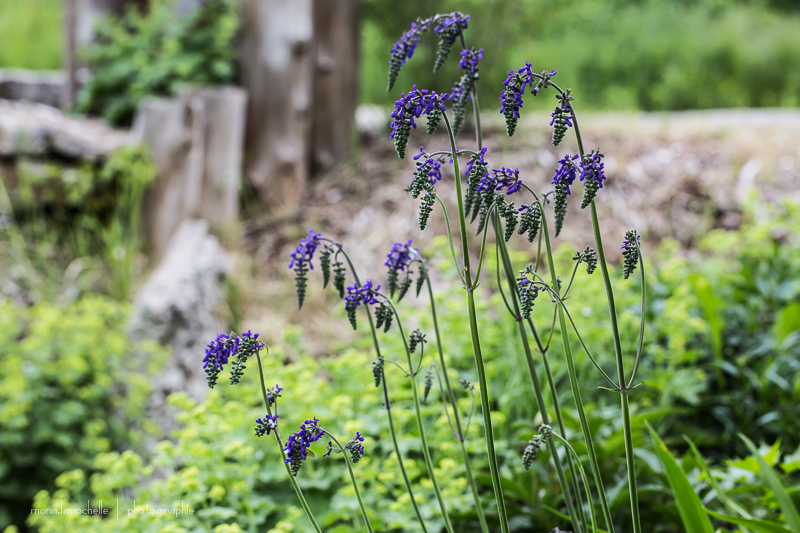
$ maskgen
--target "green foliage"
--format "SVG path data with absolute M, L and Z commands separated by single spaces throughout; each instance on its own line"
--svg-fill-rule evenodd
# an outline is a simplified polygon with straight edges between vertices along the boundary
M 4 45 L 0 49 L 0 68 L 20 68 L 40 70 L 58 70 L 62 64 L 63 30 L 62 0 L 0 0 L 0 33 Z
M 741 429 L 774 445 L 760 450 L 767 464 L 780 469 L 795 483 L 800 469 L 800 448 L 792 417 L 764 417 L 774 410 L 794 405 L 795 391 L 774 386 L 772 373 L 779 372 L 790 384 L 797 381 L 783 364 L 796 356 L 796 332 L 774 327 L 782 311 L 799 297 L 787 289 L 800 255 L 800 241 L 780 229 L 793 227 L 800 218 L 796 205 L 773 206 L 767 214 L 759 202 L 760 222 L 748 222 L 742 231 L 714 234 L 703 247 L 703 261 L 685 258 L 667 241 L 654 254 L 645 248 L 650 303 L 640 386 L 632 390 L 632 424 L 642 515 L 655 533 L 685 530 L 661 463 L 660 451 L 651 445 L 645 424 L 648 420 L 676 454 L 674 460 L 709 512 L 758 521 L 761 528 L 786 524 L 776 492 L 761 480 L 762 467 L 746 446 L 731 443 Z M 119 496 L 121 524 L 95 517 L 70 517 L 69 527 L 90 533 L 123 529 L 127 531 L 212 530 L 222 526 L 244 530 L 311 531 L 291 488 L 273 439 L 253 437 L 254 419 L 263 415 L 255 373 L 248 373 L 238 387 L 218 386 L 201 405 L 179 395 L 171 399 L 184 426 L 149 459 L 101 454 L 89 479 L 94 498 L 114 503 Z M 284 347 L 272 346 L 264 364 L 267 381 L 286 388 L 280 401 L 281 433 L 286 436 L 310 416 L 318 416 L 334 433 L 348 435 L 360 430 L 366 437 L 366 454 L 355 470 L 375 530 L 409 530 L 410 503 L 397 472 L 380 390 L 375 388 L 371 365 L 374 355 L 366 334 L 352 346 L 332 346 L 332 356 L 313 359 L 305 355 L 300 328 L 287 330 Z M 492 396 L 492 415 L 508 510 L 520 530 L 546 530 L 569 525 L 558 513 L 564 509 L 558 481 L 549 465 L 550 446 L 543 447 L 530 472 L 523 471 L 521 452 L 541 421 L 513 321 L 500 317 L 482 322 L 481 333 Z M 615 523 L 621 531 L 629 528 L 630 504 L 626 490 L 624 449 L 618 396 L 596 387 L 604 383 L 575 343 L 574 350 L 587 410 Z M 363 527 L 343 463 L 317 454 L 306 462 L 297 479 L 325 531 L 344 531 Z M 433 458 L 456 531 L 477 530 L 477 518 L 464 479 L 463 464 L 434 386 L 423 414 L 434 452 Z M 408 380 L 386 365 L 399 441 L 425 519 L 434 531 L 442 526 L 433 490 L 424 470 Z M 613 369 L 613 341 L 604 324 L 607 311 L 602 280 L 579 272 L 570 293 L 581 295 L 565 302 L 603 368 Z M 446 350 L 452 379 L 475 380 L 470 341 L 464 322 L 460 288 L 439 293 L 437 307 L 443 338 L 453 339 Z M 718 358 L 703 302 L 687 279 L 703 275 L 724 308 L 722 346 L 724 389 L 717 380 Z M 479 413 L 474 414 L 467 444 L 487 511 L 492 497 Z M 637 283 L 625 283 L 616 292 L 621 331 L 637 331 L 640 305 Z M 560 398 L 569 440 L 584 463 L 587 456 L 575 410 L 566 395 Z M 174 517 L 128 516 L 134 497 L 138 504 L 162 509 L 190 505 L 196 513 Z M 63 486 L 57 491 L 38 495 L 37 507 L 80 506 L 81 499 Z M 430 316 L 404 301 L 400 308 L 408 329 L 432 332 Z M 503 303 L 489 275 L 476 304 L 484 317 Z M 743 357 L 732 330 L 744 326 L 751 343 L 770 346 L 758 357 Z M 439 238 L 425 254 L 435 256 L 430 265 L 451 274 L 447 240 Z M 38 514 L 29 520 L 43 531 L 63 530 L 65 517 Z M 531 314 L 547 336 L 553 308 L 539 299 Z M 402 343 L 396 330 L 378 334 L 385 354 L 402 353 Z M 552 356 L 549 362 L 560 391 L 565 389 L 567 369 L 561 357 Z M 571 266 L 575 248 L 564 244 L 555 255 L 561 271 Z M 720 405 L 734 406 L 734 402 L 753 405 L 753 411 L 730 419 Z M 470 396 L 459 388 L 456 392 L 462 413 L 469 411 Z M 697 453 L 678 454 L 689 449 L 681 438 L 685 433 L 698 443 Z M 514 264 L 527 264 L 531 251 L 511 253 Z M 634 353 L 636 338 L 623 338 L 623 351 Z M 146 465 L 159 468 L 165 477 L 150 477 Z M 743 326 L 737 321 L 741 314 L 755 315 Z M 764 290 L 754 290 L 747 280 L 758 280 Z M 560 353 L 558 330 L 551 353 Z M 734 378 L 729 366 L 750 379 Z M 344 325 L 344 311 L 337 305 L 338 320 Z M 430 334 L 426 354 L 435 353 Z M 799 451 L 782 456 L 779 448 Z M 487 266 L 495 261 L 490 248 Z
M 788 66 L 800 62 L 800 35 L 796 30 L 800 17 L 796 2 L 785 1 L 795 8 L 782 10 L 782 2 L 747 2 L 735 0 L 705 0 L 670 2 L 644 0 L 636 2 L 583 0 L 514 2 L 506 0 L 448 0 L 434 4 L 420 0 L 397 2 L 367 0 L 362 31 L 362 97 L 364 102 L 388 104 L 395 99 L 384 90 L 391 46 L 407 28 L 408 21 L 457 9 L 471 16 L 465 36 L 469 46 L 479 44 L 494 52 L 485 54 L 479 85 L 484 92 L 483 107 L 494 108 L 506 70 L 519 68 L 535 54 L 535 63 L 559 70 L 557 81 L 562 87 L 580 87 L 576 106 L 609 109 L 667 110 L 727 107 L 800 106 L 800 77 Z M 412 80 L 422 87 L 439 91 L 449 90 L 448 80 L 457 79 L 457 61 L 451 57 L 439 75 L 431 72 L 437 41 L 434 35 L 424 35 L 415 56 L 404 66 L 397 83 L 399 90 L 407 90 Z M 551 96 L 525 103 L 550 111 L 555 103 Z
M 183 18 L 177 16 L 170 1 L 163 0 L 153 2 L 146 16 L 132 9 L 121 19 L 111 18 L 98 25 L 96 42 L 85 52 L 92 76 L 79 94 L 77 107 L 80 112 L 96 114 L 117 125 L 130 125 L 139 100 L 148 96 L 171 96 L 183 84 L 216 85 L 232 83 L 237 77 L 236 61 L 238 57 L 234 41 L 240 23 L 235 0 L 207 0 L 198 10 Z
M 148 377 L 160 359 L 160 351 L 149 345 L 140 347 L 131 346 L 125 334 L 126 305 L 95 295 L 62 307 L 45 304 L 23 309 L 0 301 L 0 358 L 2 365 L 0 377 L 0 527 L 22 522 L 37 491 L 54 487 L 53 482 L 60 473 L 74 469 L 91 470 L 95 454 L 140 444 L 144 432 L 152 430 L 143 416 L 149 390 Z

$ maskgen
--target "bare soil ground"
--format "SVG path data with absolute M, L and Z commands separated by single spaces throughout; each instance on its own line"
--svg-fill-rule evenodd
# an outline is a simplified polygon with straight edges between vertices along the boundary
M 722 110 L 655 114 L 607 113 L 581 114 L 581 128 L 587 149 L 599 147 L 605 154 L 607 180 L 598 197 L 598 208 L 611 261 L 618 252 L 611 244 L 622 241 L 625 230 L 636 228 L 646 243 L 654 245 L 667 238 L 676 239 L 684 250 L 690 250 L 712 228 L 736 229 L 742 222 L 743 204 L 756 193 L 764 205 L 788 197 L 800 202 L 800 110 Z M 308 299 L 302 312 L 297 311 L 288 254 L 310 226 L 345 244 L 362 276 L 384 280 L 384 258 L 393 242 L 411 238 L 423 253 L 434 235 L 444 233 L 442 215 L 435 210 L 430 228 L 421 233 L 417 226 L 417 202 L 401 190 L 410 182 L 416 148 L 424 143 L 428 151 L 449 148 L 445 135 L 426 136 L 423 130 L 413 131 L 406 160 L 398 160 L 386 129 L 380 136 L 363 132 L 359 154 L 311 183 L 301 208 L 288 213 L 255 216 L 245 221 L 238 246 L 238 277 L 243 289 L 245 326 L 262 332 L 268 342 L 280 342 L 288 324 L 300 324 L 307 331 L 313 353 L 331 353 L 333 339 L 346 343 L 350 334 L 346 321 L 329 319 L 338 305 L 331 290 L 322 291 L 320 279 L 312 272 Z M 501 115 L 489 112 L 482 115 L 490 168 L 519 167 L 521 177 L 537 190 L 548 190 L 557 159 L 577 151 L 571 132 L 556 150 L 550 144 L 549 116 L 539 114 L 524 116 L 513 139 L 506 137 Z M 581 186 L 571 199 L 565 227 L 559 240 L 579 249 L 593 244 L 588 213 L 579 209 Z M 455 216 L 452 166 L 444 165 L 444 181 L 437 190 L 450 202 L 451 219 Z M 456 143 L 474 149 L 474 138 L 467 124 Z

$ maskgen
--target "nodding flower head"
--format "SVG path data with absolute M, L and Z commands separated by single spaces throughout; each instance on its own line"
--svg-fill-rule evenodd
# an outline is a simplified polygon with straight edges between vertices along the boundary
M 420 329 L 416 329 L 409 335 L 409 351 L 413 354 L 415 351 L 417 346 L 427 343 L 426 336 Z
M 563 94 L 557 94 L 556 97 L 559 101 L 559 105 L 556 107 L 551 115 L 552 119 L 550 125 L 554 127 L 552 145 L 555 147 L 559 145 L 563 139 L 568 128 L 573 126 L 572 120 L 575 119 L 570 102 L 574 97 L 569 95 L 570 88 Z
M 368 280 L 364 285 L 355 284 L 351 286 L 347 287 L 347 293 L 344 298 L 345 300 L 345 309 L 349 320 L 354 330 L 357 328 L 356 315 L 356 311 L 359 305 L 373 305 L 378 303 L 377 292 L 380 288 L 380 285 L 373 287 L 372 281 Z
M 301 308 L 305 298 L 307 283 L 307 271 L 313 268 L 312 260 L 313 255 L 320 243 L 321 233 L 317 232 L 316 234 L 312 228 L 308 230 L 308 235 L 300 240 L 294 251 L 290 254 L 291 258 L 289 268 L 294 268 L 295 272 L 295 279 L 296 291 L 298 302 L 298 308 Z
M 606 177 L 604 173 L 604 164 L 602 161 L 605 155 L 598 150 L 594 150 L 589 154 L 584 155 L 580 162 L 581 168 L 580 180 L 584 182 L 585 190 L 581 205 L 582 209 L 591 204 L 600 188 L 602 188 Z
M 399 270 L 403 271 L 414 258 L 415 253 L 419 249 L 410 247 L 413 241 L 410 239 L 405 243 L 394 243 L 391 250 L 387 256 L 387 260 L 384 264 L 392 270 Z
M 542 423 L 539 428 L 539 433 L 535 435 L 532 440 L 528 441 L 528 445 L 524 450 L 522 459 L 525 470 L 529 470 L 534 460 L 537 458 L 540 447 L 545 444 L 550 437 L 552 432 L 551 426 Z
M 389 74 L 388 90 L 392 89 L 396 81 L 401 68 L 407 60 L 412 57 L 423 32 L 428 30 L 432 22 L 432 18 L 422 19 L 418 18 L 416 22 L 412 23 L 411 28 L 403 34 L 400 40 L 395 43 L 391 51 Z
M 270 406 L 274 405 L 277 401 L 277 398 L 281 397 L 280 391 L 281 393 L 284 389 L 277 384 L 276 384 L 274 388 L 272 387 L 267 388 L 267 396 L 268 402 Z
M 230 358 L 234 358 L 231 374 L 231 385 L 238 384 L 244 372 L 246 362 L 251 355 L 264 348 L 264 344 L 258 340 L 258 334 L 253 334 L 249 331 L 237 337 L 232 331 L 230 335 L 222 334 L 217 335 L 216 339 L 207 345 L 203 362 L 207 377 L 208 387 L 213 388 L 217 384 L 218 376 L 229 362 Z
M 271 431 L 277 430 L 278 424 L 277 425 L 278 415 L 264 415 L 264 418 L 256 418 L 255 435 L 258 437 L 269 435 Z
M 296 476 L 301 466 L 303 461 L 307 459 L 307 452 L 310 445 L 318 440 L 324 433 L 319 424 L 319 420 L 315 417 L 311 420 L 306 420 L 300 430 L 289 436 L 285 444 L 285 452 L 287 456 L 285 463 L 290 465 L 291 475 Z
M 635 270 L 639 261 L 639 248 L 641 245 L 641 241 L 640 237 L 635 230 L 626 231 L 625 240 L 622 245 L 623 265 L 623 278 L 627 280 Z
M 520 305 L 522 318 L 527 320 L 530 316 L 536 298 L 537 298 L 539 291 L 539 287 L 533 279 L 529 278 L 529 275 L 532 274 L 532 267 L 530 265 L 524 269 L 519 271 L 521 273 L 517 278 L 518 288 L 520 296 Z
M 355 436 L 349 441 L 343 447 L 350 452 L 351 458 L 352 463 L 358 463 L 363 455 L 365 454 L 363 443 L 365 439 L 361 436 L 360 432 L 356 432 Z
M 460 32 L 468 28 L 469 15 L 465 16 L 458 12 L 454 12 L 441 19 L 438 25 L 434 28 L 434 32 L 439 36 L 439 45 L 433 71 L 438 72 L 446 60 L 454 43 Z
M 450 98 L 450 94 L 438 94 L 434 91 L 420 90 L 414 84 L 408 93 L 402 93 L 400 98 L 394 104 L 395 108 L 391 115 L 392 121 L 390 125 L 391 130 L 390 138 L 394 139 L 397 154 L 402 160 L 405 156 L 406 150 L 411 128 L 416 128 L 415 119 L 425 115 L 432 115 L 431 119 L 440 115 L 444 108 L 444 102 Z
M 473 47 L 469 50 L 465 49 L 461 51 L 461 59 L 459 64 L 460 68 L 470 74 L 477 74 L 478 70 L 478 65 L 481 60 L 483 60 L 483 48 L 477 50 Z
M 556 184 L 554 199 L 555 229 L 555 236 L 559 235 L 563 226 L 564 219 L 567 211 L 567 196 L 571 194 L 570 186 L 573 184 L 577 174 L 577 166 L 576 162 L 579 158 L 578 154 L 571 156 L 567 154 L 559 162 L 559 166 L 553 178 L 552 184 Z
M 510 195 L 520 190 L 521 186 L 521 181 L 518 176 L 519 174 L 519 169 L 512 169 L 504 167 L 500 169 L 492 169 L 493 174 L 484 176 L 481 180 L 478 188 L 478 192 L 485 192 L 495 191 L 500 192 L 505 190 L 506 195 Z

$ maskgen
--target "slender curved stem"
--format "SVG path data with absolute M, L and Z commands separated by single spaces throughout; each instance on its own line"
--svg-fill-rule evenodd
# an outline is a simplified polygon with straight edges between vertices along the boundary
M 446 504 L 441 492 L 434 468 L 427 439 L 423 416 L 422 415 L 418 389 L 416 379 L 416 372 L 411 377 L 412 391 L 417 421 L 424 458 L 428 470 L 444 521 L 448 533 L 454 533 L 447 511 Z M 402 325 L 402 321 L 394 304 L 391 300 L 387 300 L 392 308 L 404 344 L 409 366 L 409 368 L 413 368 L 413 363 L 406 336 Z
M 450 223 L 445 204 L 441 198 L 437 193 L 436 198 L 440 205 L 445 219 L 448 239 L 452 259 L 462 285 L 466 287 L 466 281 L 460 265 L 459 264 L 456 256 Z M 465 249 L 465 254 L 468 253 Z
M 488 232 L 488 228 L 484 226 L 481 248 L 478 265 L 476 270 L 474 282 L 477 287 L 479 280 L 484 260 L 485 249 Z M 493 203 L 488 212 L 487 216 L 491 217 L 493 212 L 496 208 L 496 203 Z
M 469 250 L 467 244 L 466 218 L 463 201 L 463 193 L 458 159 L 454 157 L 453 161 L 455 180 L 464 265 L 469 319 L 471 338 L 481 394 L 481 400 L 486 436 L 486 442 L 491 478 L 498 511 L 498 515 L 502 533 L 509 533 L 508 519 L 502 491 L 497 455 L 495 450 L 488 385 L 480 342 L 474 293 L 470 270 Z M 443 115 L 453 153 L 456 153 L 455 140 L 452 128 L 448 115 L 445 111 Z
M 636 377 L 643 348 L 643 342 L 646 314 L 646 297 L 645 276 L 643 260 L 640 247 L 637 239 L 634 241 L 638 251 L 641 280 L 641 316 L 637 352 L 631 377 L 626 387 L 628 389 L 630 389 Z
M 321 529 L 316 520 L 310 508 L 296 479 L 291 473 L 289 466 L 286 462 L 286 456 L 283 443 L 277 428 L 274 432 L 277 443 L 281 452 L 282 459 L 290 481 L 306 514 L 312 525 L 317 533 L 321 533 Z M 259 353 L 256 352 L 257 361 L 258 365 L 260 382 L 264 404 L 268 415 L 272 417 L 272 412 L 270 406 L 266 389 L 262 361 Z M 276 405 L 276 415 L 277 413 L 277 403 Z
M 470 458 L 466 448 L 466 435 L 469 428 L 469 423 L 463 432 L 462 429 L 458 407 L 454 392 L 451 386 L 443 351 L 443 346 L 438 321 L 434 296 L 431 281 L 425 263 L 420 261 L 420 269 L 425 278 L 428 292 L 433 323 L 441 369 L 452 408 L 459 442 L 464 463 L 466 476 L 475 502 L 476 510 L 481 527 L 483 533 L 489 533 L 488 526 L 476 482 L 473 475 Z M 474 407 L 474 390 L 472 396 L 472 404 Z
M 592 502 L 591 493 L 587 477 L 579 457 L 573 448 L 565 438 L 555 432 L 552 432 L 552 436 L 556 437 L 563 443 L 569 454 L 573 456 L 578 465 L 583 483 L 592 522 L 592 529 L 595 533 L 598 531 L 594 506 Z
M 500 239 L 495 238 L 496 252 L 496 280 L 499 292 L 502 298 L 509 313 L 512 317 L 516 319 L 518 315 L 512 308 L 507 299 L 504 291 L 503 286 L 501 279 L 500 272 L 500 252 L 499 243 Z
M 577 271 L 578 268 L 581 262 L 580 260 L 577 260 L 575 265 L 569 282 L 563 294 L 562 299 L 566 299 L 569 291 L 575 278 Z
M 441 375 L 438 368 L 435 364 L 431 364 L 428 370 L 432 369 L 435 371 L 439 385 L 443 406 L 451 431 L 458 441 L 461 438 L 454 425 L 448 409 L 447 399 L 445 395 L 445 390 Z
M 385 407 L 394 449 L 407 492 L 408 493 L 418 521 L 424 533 L 427 533 L 427 528 L 418 505 L 406 470 L 403 462 L 403 458 L 400 450 L 391 410 L 391 403 L 389 397 L 386 375 L 381 381 Z M 373 345 L 376 353 L 376 357 L 381 358 L 381 353 L 376 330 L 372 316 L 367 308 L 366 313 L 373 341 Z M 337 253 L 341 252 L 350 266 L 351 272 L 357 284 L 361 284 L 353 264 L 348 255 L 339 243 L 335 243 L 339 248 Z
M 562 341 L 572 391 L 589 457 L 593 475 L 599 488 L 598 494 L 607 528 L 610 533 L 614 533 L 614 528 L 607 499 L 591 434 L 582 400 L 573 357 L 569 340 L 567 327 L 562 306 L 558 306 L 558 311 Z M 557 276 L 554 262 L 547 221 L 547 216 L 543 205 L 541 205 L 542 217 L 542 230 L 545 234 L 544 238 L 551 277 L 553 291 L 558 292 Z
M 543 394 L 524 325 L 521 317 L 517 295 L 516 277 L 514 277 L 510 259 L 506 245 L 501 236 L 499 217 L 495 216 L 492 220 L 495 233 L 495 239 L 498 244 L 499 249 L 497 258 L 498 264 L 502 261 L 506 275 L 514 311 L 514 315 L 522 343 L 536 397 L 539 410 L 544 424 L 550 425 L 550 421 Z M 584 529 L 584 521 L 579 520 L 573 500 L 572 490 L 567 482 L 563 469 L 556 453 L 553 453 L 553 460 L 562 490 L 570 519 L 577 532 L 581 533 Z M 568 458 L 572 476 L 575 480 L 575 473 L 571 458 Z
M 372 527 L 365 507 L 356 481 L 350 458 L 348 455 L 346 450 L 336 438 L 336 437 L 329 432 L 323 429 L 323 432 L 333 440 L 339 448 L 344 457 L 359 506 L 364 520 L 368 530 L 371 533 L 374 531 Z

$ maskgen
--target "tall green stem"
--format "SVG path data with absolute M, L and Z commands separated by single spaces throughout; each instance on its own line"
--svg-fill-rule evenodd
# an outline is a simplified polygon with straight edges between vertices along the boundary
M 481 530 L 485 533 L 489 531 L 480 497 L 471 467 L 471 462 L 466 448 L 465 437 L 466 437 L 462 427 L 457 403 L 454 392 L 451 386 L 447 370 L 447 366 L 445 361 L 439 328 L 433 291 L 427 269 L 424 263 L 420 262 L 420 268 L 425 278 L 429 296 L 432 317 L 436 339 L 441 369 L 444 379 L 445 385 L 453 411 L 457 434 L 465 467 L 467 481 L 470 487 L 475 503 L 476 512 L 481 526 Z
M 634 451 L 631 426 L 629 399 L 628 393 L 629 389 L 626 385 L 624 364 L 613 292 L 607 265 L 605 258 L 602 239 L 600 232 L 596 205 L 593 200 L 590 205 L 593 230 L 597 249 L 598 257 L 606 290 L 614 342 L 617 368 L 621 391 L 620 395 L 621 401 L 623 429 L 628 477 L 628 483 L 634 533 L 642 533 L 638 501 L 638 490 L 635 469 Z
M 374 531 L 372 527 L 357 484 L 352 466 L 351 460 L 345 449 L 337 439 L 332 434 L 327 431 L 323 430 L 325 434 L 329 436 L 336 444 L 344 457 L 359 506 L 364 520 L 368 530 L 371 533 Z
M 389 300 L 395 315 L 398 328 L 404 343 L 412 382 L 412 391 L 418 427 L 424 458 L 443 517 L 446 529 L 449 533 L 453 533 L 453 528 L 448 515 L 445 502 L 435 473 L 434 466 L 430 453 L 424 424 L 416 379 L 411 353 L 408 346 L 407 339 L 403 328 L 401 319 L 393 303 Z
M 492 220 L 495 231 L 495 239 L 499 246 L 499 256 L 497 260 L 503 263 L 512 303 L 515 321 L 520 335 L 536 397 L 539 410 L 544 424 L 550 425 L 550 419 L 546 407 L 543 394 L 525 328 L 521 317 L 519 304 L 517 296 L 516 278 L 513 274 L 510 258 L 506 244 L 499 229 L 499 217 L 495 216 Z M 551 454 L 563 493 L 569 516 L 574 528 L 580 533 L 585 529 L 585 516 L 579 521 L 573 499 L 572 490 L 565 477 L 563 469 L 557 453 Z M 577 478 L 572 458 L 567 452 L 566 454 L 573 481 L 577 484 Z
M 393 444 L 399 467 L 408 493 L 418 521 L 424 533 L 427 533 L 427 528 L 418 505 L 407 473 L 404 465 L 396 434 L 388 391 L 386 376 L 382 380 L 382 388 L 389 426 Z M 377 358 L 381 358 L 381 352 L 376 330 L 372 316 L 367 308 L 366 314 L 370 327 L 373 343 Z M 346 252 L 341 247 L 340 250 L 347 261 L 355 281 L 360 285 L 360 281 L 354 266 Z
M 289 466 L 286 462 L 286 456 L 283 443 L 277 428 L 274 432 L 277 443 L 279 446 L 286 471 L 292 485 L 309 520 L 317 533 L 321 533 L 320 527 L 315 519 L 311 510 L 296 479 L 291 473 Z M 259 376 L 264 404 L 269 416 L 272 416 L 272 413 L 267 395 L 265 382 L 262 363 L 259 352 L 256 352 L 259 372 Z
M 509 533 L 507 513 L 505 506 L 499 472 L 499 468 L 494 443 L 488 385 L 485 370 L 479 335 L 474 295 L 474 289 L 470 268 L 469 252 L 467 239 L 466 218 L 463 202 L 463 193 L 458 158 L 454 157 L 453 161 L 459 219 L 466 286 L 471 338 L 481 394 L 481 400 L 486 436 L 486 442 L 490 471 L 502 533 Z M 452 153 L 457 153 L 452 127 L 446 111 L 443 115 L 450 141 Z
M 610 533 L 615 532 L 603 484 L 591 434 L 582 400 L 568 334 L 567 326 L 562 307 L 558 305 L 558 314 L 562 339 L 571 387 L 576 406 L 590 461 L 592 472 L 598 487 L 598 494 L 607 528 Z M 558 295 L 558 282 L 550 239 L 546 213 L 543 204 L 541 220 L 549 266 L 551 277 L 552 288 Z

